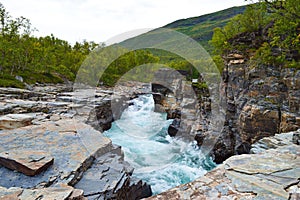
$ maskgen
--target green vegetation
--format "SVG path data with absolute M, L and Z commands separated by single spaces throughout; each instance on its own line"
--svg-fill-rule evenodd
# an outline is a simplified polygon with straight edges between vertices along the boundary
M 209 44 L 209 40 L 211 40 L 213 33 L 214 28 L 219 27 L 224 27 L 230 20 L 233 17 L 244 12 L 245 8 L 245 6 L 241 6 L 239 7 L 235 7 L 227 9 L 213 13 L 204 15 L 202 16 L 189 18 L 187 19 L 182 19 L 169 24 L 163 27 L 164 28 L 170 28 L 185 34 L 189 36 L 200 43 L 208 52 L 212 53 L 213 49 L 213 47 Z
M 222 28 L 215 28 L 211 43 L 215 48 L 215 54 L 222 55 L 232 51 L 239 51 L 249 56 L 253 62 L 257 64 L 272 65 L 280 67 L 288 67 L 299 68 L 300 50 L 300 0 L 260 0 L 259 3 L 249 5 L 244 13 L 238 15 L 233 18 Z M 251 38 L 251 34 L 255 35 L 252 42 L 253 45 L 245 44 L 241 42 L 235 42 L 236 39 L 243 37 L 247 37 Z
M 158 63 L 160 59 L 157 57 L 151 54 L 149 51 L 145 50 L 138 50 L 136 51 L 131 51 L 123 55 L 111 63 L 105 71 L 100 80 L 104 83 L 109 86 L 113 86 L 121 77 L 131 81 L 142 81 L 140 80 L 141 78 L 144 82 L 151 81 L 153 73 L 157 68 L 148 68 L 145 72 L 145 67 L 144 70 L 140 67 L 135 68 L 136 66 L 140 66 L 146 64 L 154 63 Z M 125 74 L 132 69 L 135 70 L 130 73 L 130 75 L 126 77 L 122 77 Z
M 121 56 L 112 62 L 108 58 L 112 52 L 106 51 L 107 55 L 97 55 L 104 46 L 91 42 L 84 41 L 73 45 L 52 35 L 43 37 L 36 37 L 32 34 L 35 30 L 28 19 L 22 17 L 12 18 L 0 2 L 0 86 L 11 87 L 23 87 L 27 84 L 42 83 L 61 83 L 69 80 L 73 82 L 80 67 L 83 63 L 89 67 L 81 72 L 82 78 L 88 83 L 100 83 L 111 86 L 115 84 L 121 77 L 127 79 L 151 81 L 154 71 L 159 68 L 158 64 L 178 70 L 184 70 L 189 80 L 199 77 L 199 72 L 194 69 L 193 65 L 180 56 L 158 49 L 146 49 L 128 52 L 123 49 L 118 50 Z M 170 28 L 188 35 L 200 43 L 213 57 L 215 63 L 221 72 L 224 65 L 222 56 L 233 51 L 247 53 L 253 62 L 284 67 L 299 68 L 300 50 L 300 0 L 260 0 L 259 3 L 239 7 L 235 7 L 203 16 L 179 20 L 167 25 L 162 28 Z M 255 37 L 252 38 L 255 45 L 251 45 L 236 42 L 238 38 L 251 36 L 254 32 Z M 208 72 L 211 65 L 208 60 L 192 60 Z M 104 72 L 99 71 L 97 63 L 110 64 Z M 207 85 L 200 83 L 194 86 L 205 89 Z M 16 77 L 22 77 L 23 81 L 17 80 Z M 97 78 L 103 73 L 102 79 Z M 150 67 L 149 63 L 156 63 Z M 135 66 L 147 66 L 142 68 Z M 192 48 L 186 51 L 193 51 Z
M 76 43 L 73 47 L 67 42 L 54 37 L 53 35 L 39 38 L 32 36 L 33 29 L 29 20 L 23 17 L 15 18 L 11 17 L 2 4 L 0 2 L 0 82 L 0 86 L 13 87 L 24 87 L 24 83 L 15 79 L 16 75 L 22 77 L 25 83 L 29 84 L 40 83 L 60 83 L 65 81 L 63 80 L 74 80 L 76 73 L 82 62 L 90 51 L 97 47 L 98 45 L 92 42 Z
M 35 30 L 32 26 L 29 20 L 23 17 L 17 18 L 12 18 L 0 2 L 0 54 L 1 58 L 0 63 L 0 86 L 9 87 L 18 87 L 23 88 L 26 84 L 45 83 L 62 83 L 66 81 L 74 81 L 77 73 L 82 64 L 88 67 L 80 72 L 85 83 L 101 83 L 105 85 L 112 86 L 125 74 L 134 68 L 134 72 L 130 77 L 124 76 L 133 80 L 140 80 L 142 76 L 144 81 L 148 81 L 152 79 L 154 71 L 158 69 L 158 65 L 142 69 L 134 67 L 150 63 L 154 63 L 180 70 L 184 70 L 190 72 L 189 79 L 200 75 L 193 69 L 192 65 L 179 56 L 173 55 L 171 60 L 169 53 L 160 50 L 148 49 L 127 52 L 122 49 L 117 50 L 121 56 L 111 63 L 107 63 L 112 53 L 105 47 L 107 56 L 100 53 L 104 46 L 99 45 L 93 42 L 84 42 L 71 45 L 66 41 L 57 38 L 53 35 L 42 37 L 36 37 L 32 34 Z M 98 81 L 101 70 L 99 70 L 99 64 L 110 64 Z M 24 81 L 17 80 L 19 76 Z

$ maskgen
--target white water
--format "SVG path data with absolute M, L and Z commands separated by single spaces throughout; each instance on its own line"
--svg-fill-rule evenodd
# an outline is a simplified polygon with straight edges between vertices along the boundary
M 152 190 L 154 194 L 160 193 L 171 188 L 191 181 L 203 175 L 208 170 L 216 166 L 214 164 L 209 158 L 204 158 L 196 144 L 192 143 L 189 144 L 179 139 L 172 138 L 167 134 L 167 130 L 172 120 L 166 120 L 166 114 L 158 113 L 154 112 L 154 101 L 152 95 L 143 95 L 132 101 L 133 105 L 129 106 L 123 113 L 120 120 L 118 120 L 112 124 L 112 128 L 104 133 L 108 137 L 112 139 L 113 143 L 121 146 L 125 154 L 125 160 L 129 162 L 135 169 L 133 176 L 143 180 L 151 185 Z

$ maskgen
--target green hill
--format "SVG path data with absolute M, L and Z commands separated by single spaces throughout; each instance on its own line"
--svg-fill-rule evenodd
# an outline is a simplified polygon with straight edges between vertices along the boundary
M 246 6 L 241 6 L 237 7 L 234 7 L 213 13 L 191 18 L 184 19 L 178 20 L 167 25 L 162 28 L 170 28 L 185 34 L 191 37 L 200 43 L 207 51 L 211 52 L 212 48 L 208 43 L 209 40 L 211 40 L 213 33 L 214 28 L 219 27 L 224 27 L 229 20 L 233 17 L 244 12 L 246 8 Z
M 221 28 L 225 26 L 228 21 L 233 17 L 244 12 L 247 6 L 240 6 L 238 7 L 234 7 L 223 10 L 217 12 L 196 17 L 189 18 L 185 19 L 181 19 L 166 25 L 160 28 L 165 28 L 172 29 L 187 35 L 195 40 L 201 44 L 209 53 L 213 53 L 213 47 L 208 43 L 212 39 L 213 31 L 217 26 Z M 153 39 L 154 38 L 161 39 L 162 35 L 160 31 L 156 29 L 149 32 L 121 42 L 121 45 L 128 46 L 143 46 L 143 44 L 148 44 L 149 38 Z M 159 57 L 162 63 L 168 63 L 172 61 L 177 61 L 182 60 L 175 55 L 165 51 L 158 49 L 151 49 L 150 52 L 154 55 Z M 171 42 L 172 38 L 168 38 L 169 42 Z

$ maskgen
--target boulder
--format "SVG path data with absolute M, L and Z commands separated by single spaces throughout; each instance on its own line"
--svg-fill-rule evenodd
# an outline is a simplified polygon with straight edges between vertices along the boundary
M 180 127 L 181 120 L 177 118 L 175 118 L 168 128 L 168 134 L 172 137 L 176 136 L 177 132 L 179 131 Z

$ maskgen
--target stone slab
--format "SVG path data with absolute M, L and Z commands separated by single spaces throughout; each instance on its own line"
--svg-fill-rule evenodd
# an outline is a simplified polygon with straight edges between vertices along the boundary
M 20 151 L 11 151 L 1 152 L 0 155 L 0 165 L 1 165 L 10 169 L 18 171 L 28 176 L 34 176 L 46 170 L 49 166 L 53 164 L 54 160 L 54 158 L 50 156 L 47 152 L 39 151 L 24 151 L 18 150 Z
M 65 185 L 59 185 L 55 187 L 36 189 L 32 189 L 12 188 L 8 188 L 0 187 L 0 200 L 29 200 L 33 199 L 46 200 L 86 200 L 83 195 L 83 191 L 81 190 L 75 189 L 69 186 Z
M 0 167 L 0 185 L 7 188 L 14 187 L 30 188 L 39 186 L 42 187 L 58 183 L 66 183 L 72 185 L 78 182 L 82 173 L 88 169 L 93 162 L 94 159 L 108 152 L 112 149 L 112 144 L 110 139 L 103 137 L 101 133 L 97 131 L 90 126 L 75 120 L 69 119 L 65 119 L 53 122 L 51 121 L 43 123 L 40 125 L 32 125 L 12 130 L 0 131 L 0 153 L 10 152 L 12 151 L 16 152 L 22 157 L 22 152 L 34 152 L 43 151 L 48 152 L 55 161 L 47 170 L 35 176 L 31 177 L 27 176 L 22 173 L 13 171 L 4 167 Z

